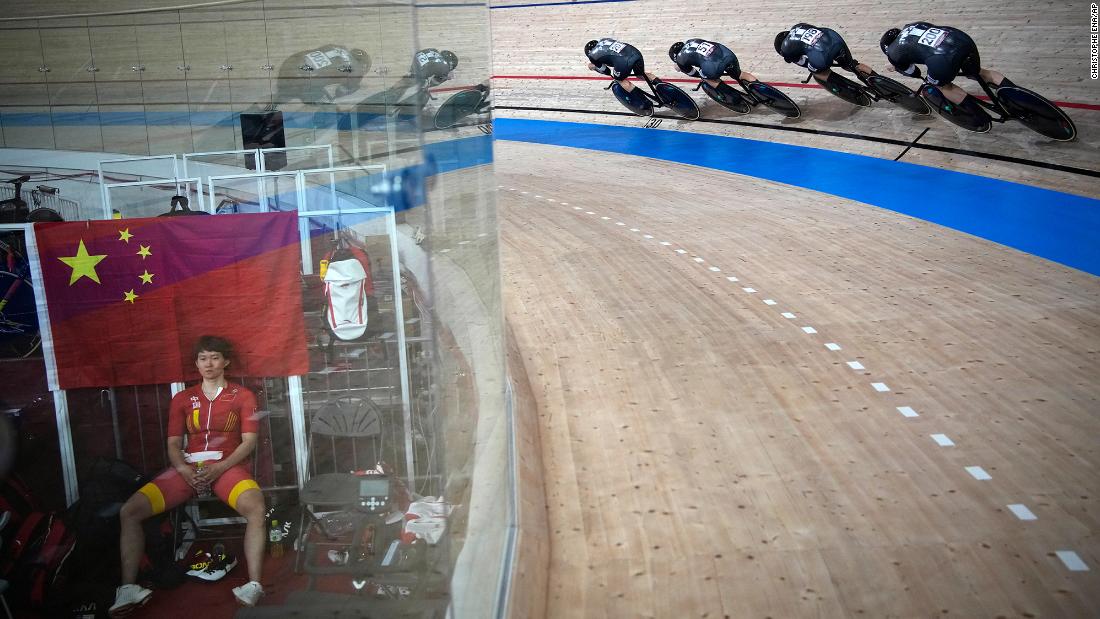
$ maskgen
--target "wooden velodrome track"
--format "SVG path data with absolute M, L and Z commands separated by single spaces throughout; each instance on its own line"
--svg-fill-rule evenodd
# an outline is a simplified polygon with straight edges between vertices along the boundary
M 1100 286 L 1097 277 L 955 231 L 856 202 L 781 184 L 652 159 L 498 140 L 496 154 L 506 317 L 515 342 L 513 373 L 525 376 L 537 414 L 538 438 L 520 437 L 541 448 L 546 510 L 546 615 L 552 617 L 1080 617 L 1100 615 L 1097 445 L 1100 409 Z M 892 158 L 904 147 L 883 141 L 775 129 L 788 126 L 908 142 L 930 126 L 921 142 L 957 151 L 913 149 L 905 160 L 1097 197 L 1098 136 L 1097 83 L 1087 78 L 1087 58 L 1076 41 L 1086 27 L 1088 5 L 840 3 L 786 4 L 639 2 L 508 8 L 498 0 L 492 16 L 497 116 L 637 125 L 640 119 L 600 113 L 619 110 L 600 82 L 571 79 L 517 79 L 499 76 L 585 77 L 580 48 L 586 40 L 608 34 L 637 44 L 663 77 L 674 77 L 663 51 L 676 37 L 703 36 L 731 43 L 746 67 L 768 81 L 794 82 L 800 75 L 769 50 L 774 32 L 799 20 L 872 33 L 847 38 L 857 58 L 873 58 L 878 32 L 917 17 L 965 27 L 978 42 L 987 64 L 1018 76 L 1055 100 L 1086 105 L 1069 110 L 1082 132 L 1077 144 L 1053 144 L 1014 126 L 996 126 L 989 135 L 962 135 L 938 119 L 919 121 L 889 109 L 852 110 L 818 90 L 788 88 L 807 113 L 795 124 L 755 110 L 742 125 L 666 122 L 660 127 L 770 140 Z M 707 105 L 703 117 L 732 118 Z M 981 153 L 1016 157 L 1024 163 L 981 157 Z

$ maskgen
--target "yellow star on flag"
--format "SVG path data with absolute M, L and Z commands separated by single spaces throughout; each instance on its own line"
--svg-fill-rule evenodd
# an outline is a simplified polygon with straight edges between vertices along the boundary
M 119 230 L 120 236 L 118 240 L 128 243 L 130 239 L 133 235 L 129 232 L 129 228 Z
M 99 277 L 95 270 L 95 266 L 101 261 L 107 257 L 106 255 L 89 255 L 82 239 L 81 239 L 75 256 L 57 258 L 73 269 L 72 270 L 69 285 L 71 286 L 82 277 L 87 277 L 98 284 L 100 283 Z
M 143 284 L 150 284 L 155 274 L 148 273 L 147 268 L 144 273 L 138 276 L 141 280 Z
M 124 293 L 124 300 L 133 304 L 135 299 L 139 296 L 133 292 L 135 291 L 132 289 L 129 291 Z
M 144 245 L 140 245 L 140 248 L 137 254 L 142 256 L 143 260 L 152 254 L 149 246 Z

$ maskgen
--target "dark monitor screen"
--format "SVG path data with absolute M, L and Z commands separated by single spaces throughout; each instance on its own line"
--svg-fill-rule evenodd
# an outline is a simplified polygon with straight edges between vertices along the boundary
M 361 479 L 359 487 L 359 496 L 388 496 L 390 483 L 388 479 Z

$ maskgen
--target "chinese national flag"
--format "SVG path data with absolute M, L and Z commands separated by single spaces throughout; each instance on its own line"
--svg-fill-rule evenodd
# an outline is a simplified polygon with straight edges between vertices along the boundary
M 233 342 L 236 356 L 228 371 L 234 375 L 265 376 L 301 375 L 308 371 L 299 271 L 300 250 L 295 212 L 34 224 L 34 232 L 42 271 L 56 373 L 51 369 L 51 383 L 62 388 L 98 387 L 175 382 L 198 378 L 191 349 L 200 335 L 219 335 Z

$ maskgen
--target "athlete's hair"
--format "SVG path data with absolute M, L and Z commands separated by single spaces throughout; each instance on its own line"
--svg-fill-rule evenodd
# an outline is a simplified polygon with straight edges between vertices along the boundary
M 228 340 L 219 336 L 209 335 L 203 335 L 198 338 L 195 343 L 193 349 L 193 357 L 196 359 L 201 352 L 218 352 L 227 360 L 231 359 L 233 355 L 233 346 Z
M 880 40 L 880 47 L 884 54 L 887 52 L 887 47 L 896 40 L 901 31 L 896 28 L 891 28 L 883 34 Z
M 789 31 L 782 31 L 777 34 L 774 40 L 774 48 L 778 54 L 782 55 L 782 47 L 783 43 L 787 38 L 789 34 Z
M 669 56 L 672 61 L 676 63 L 676 58 L 684 46 L 684 42 L 676 42 L 670 46 L 669 51 Z

